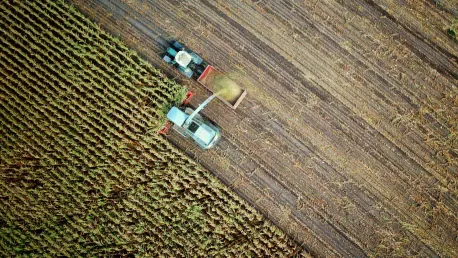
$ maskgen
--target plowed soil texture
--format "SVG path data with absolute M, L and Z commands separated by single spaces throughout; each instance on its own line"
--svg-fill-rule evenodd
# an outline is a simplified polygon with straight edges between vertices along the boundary
M 1 1 L 0 6 L 0 227 L 0 257 L 7 257 L 283 257 L 296 255 L 305 256 L 303 249 L 211 174 L 189 158 L 156 132 L 164 121 L 165 112 L 184 97 L 187 89 L 170 80 L 118 40 L 103 31 L 64 1 Z
M 212 103 L 202 112 L 222 128 L 222 141 L 215 149 L 203 152 L 192 143 L 173 133 L 168 138 L 260 210 L 314 255 L 325 257 L 415 257 L 458 257 L 458 251 L 458 90 L 457 1 L 327 0 L 281 0 L 277 1 L 255 0 L 202 1 L 152 0 L 74 0 L 75 5 L 103 27 L 121 38 L 169 75 L 174 76 L 197 93 L 191 104 L 196 106 L 211 94 L 194 81 L 186 79 L 162 60 L 159 55 L 164 52 L 169 40 L 176 38 L 233 79 L 249 93 L 236 110 L 232 111 L 218 101 Z

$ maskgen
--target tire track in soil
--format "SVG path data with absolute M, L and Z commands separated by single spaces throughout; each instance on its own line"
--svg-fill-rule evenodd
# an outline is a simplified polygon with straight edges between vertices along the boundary
M 421 34 L 411 29 L 404 24 L 400 22 L 392 15 L 373 0 L 363 0 L 374 9 L 373 13 L 379 13 L 388 18 L 390 22 L 385 22 L 387 29 L 391 32 L 396 31 L 396 27 L 400 29 L 398 30 L 400 37 L 404 39 L 402 42 L 415 52 L 419 58 L 428 63 L 437 70 L 446 76 L 449 75 L 458 81 L 458 74 L 456 74 L 458 57 L 444 48 L 440 45 L 434 42 L 429 41 Z M 431 58 L 432 53 L 434 57 L 442 55 L 440 58 Z M 415 43 L 419 42 L 419 44 L 409 44 L 410 41 Z M 413 36 L 418 40 L 411 40 Z
M 368 144 L 365 144 L 365 146 L 368 146 Z M 344 109 L 346 108 L 344 107 L 343 107 Z M 361 147 L 363 147 L 362 145 Z M 370 151 L 369 153 L 371 153 Z M 351 113 L 351 112 L 350 111 L 350 113 Z M 372 129 L 373 129 L 373 128 L 372 127 Z
M 330 112 L 334 112 L 340 110 L 348 110 L 345 106 L 339 105 L 341 106 L 330 108 L 327 110 Z M 365 125 L 362 127 L 366 127 L 368 126 L 367 122 L 366 124 L 363 120 L 360 120 L 360 121 L 356 123 Z M 355 118 L 354 113 L 353 115 L 351 111 L 349 112 L 347 111 L 350 117 L 354 120 Z M 404 152 L 402 149 L 397 146 L 394 146 L 398 151 L 403 152 Z M 410 99 L 406 96 L 403 96 L 403 99 L 411 103 L 409 100 Z M 370 129 L 372 131 L 377 131 L 373 127 L 369 125 Z M 412 159 L 411 160 L 412 162 L 417 163 L 418 163 L 416 160 Z M 333 99 L 334 100 L 330 102 L 334 105 L 336 101 Z M 379 135 L 383 138 L 385 138 L 385 140 L 389 140 L 387 139 L 383 135 Z M 343 114 L 337 114 L 336 117 L 341 117 L 339 116 Z M 410 148 L 407 146 L 402 146 L 402 147 L 406 148 Z M 412 103 L 412 105 L 417 106 L 418 108 L 418 106 Z M 419 165 L 421 164 L 417 164 L 417 168 Z M 430 172 L 428 171 L 424 171 L 428 173 Z M 356 61 L 360 63 L 357 59 Z M 363 67 L 366 69 L 367 69 L 367 67 Z M 365 145 L 361 145 L 362 147 Z

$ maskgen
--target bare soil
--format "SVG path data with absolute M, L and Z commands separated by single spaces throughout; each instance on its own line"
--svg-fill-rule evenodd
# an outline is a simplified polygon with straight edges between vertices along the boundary
M 168 67 L 159 57 L 169 39 L 178 39 L 221 71 L 238 74 L 233 79 L 249 93 L 235 112 L 219 101 L 210 104 L 203 112 L 223 129 L 223 138 L 215 149 L 203 152 L 192 143 L 173 133 L 168 138 L 209 170 L 278 225 L 314 256 L 329 257 L 399 256 L 458 257 L 458 142 L 457 138 L 458 90 L 458 44 L 446 34 L 454 19 L 455 4 L 436 5 L 434 1 L 393 1 L 389 0 L 315 1 L 207 1 L 73 0 L 77 7 L 92 19 L 121 39 L 166 73 L 197 93 L 191 104 L 197 107 L 210 93 L 195 81 L 187 80 L 172 68 Z

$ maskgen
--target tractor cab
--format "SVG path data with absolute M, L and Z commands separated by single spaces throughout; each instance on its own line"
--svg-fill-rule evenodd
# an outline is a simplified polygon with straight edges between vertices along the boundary
M 203 72 L 207 66 L 207 65 L 202 58 L 190 50 L 185 48 L 182 44 L 174 40 L 170 47 L 167 48 L 166 53 L 162 55 L 162 59 L 168 63 L 177 67 L 179 71 L 187 77 L 190 78 L 194 77 L 198 78 Z

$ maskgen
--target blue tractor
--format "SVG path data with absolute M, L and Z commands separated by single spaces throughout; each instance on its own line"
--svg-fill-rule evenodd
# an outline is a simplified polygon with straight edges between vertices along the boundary
M 182 44 L 177 41 L 172 41 L 171 46 L 167 48 L 166 53 L 162 55 L 163 60 L 172 65 L 176 66 L 180 72 L 188 78 L 192 78 L 193 77 L 197 78 L 203 73 L 205 69 L 208 65 L 202 58 L 195 53 L 190 50 L 185 48 Z

